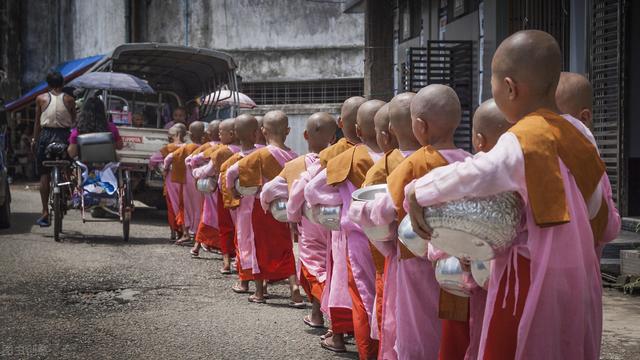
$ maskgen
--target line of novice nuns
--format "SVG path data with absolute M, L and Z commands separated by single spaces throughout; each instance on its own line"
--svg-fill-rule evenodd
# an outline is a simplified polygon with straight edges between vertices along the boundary
M 473 117 L 472 140 L 475 156 L 455 146 L 453 137 L 462 115 L 457 93 L 445 85 L 428 85 L 416 93 L 400 93 L 389 102 L 352 96 L 343 102 L 339 119 L 321 111 L 308 117 L 304 134 L 309 152 L 301 157 L 284 144 L 289 132 L 288 117 L 281 111 L 271 111 L 260 117 L 245 114 L 227 120 L 174 125 L 168 130 L 171 141 L 149 160 L 151 165 L 164 170 L 169 224 L 176 244 L 193 244 L 190 254 L 196 258 L 202 250 L 222 253 L 220 272 L 238 279 L 230 290 L 247 296 L 248 302 L 263 304 L 269 301 L 269 283 L 286 280 L 290 287 L 290 307 L 311 309 L 299 319 L 309 327 L 327 329 L 317 342 L 320 349 L 344 353 L 346 337 L 353 336 L 360 359 L 599 359 L 602 329 L 602 296 L 598 263 L 603 245 L 617 236 L 621 224 L 604 167 L 591 132 L 592 89 L 586 77 L 561 71 L 561 52 L 554 38 L 542 31 L 518 31 L 500 44 L 492 60 L 492 98 L 479 105 Z M 345 137 L 335 141 L 338 126 Z M 299 243 L 296 257 L 293 243 Z

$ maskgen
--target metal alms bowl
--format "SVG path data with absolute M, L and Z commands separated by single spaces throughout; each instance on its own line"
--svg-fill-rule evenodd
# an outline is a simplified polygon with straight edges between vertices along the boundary
M 473 260 L 470 265 L 471 269 L 471 273 L 473 278 L 478 285 L 485 290 L 488 290 L 489 282 L 490 277 L 492 272 L 491 261 L 485 261 Z
M 510 247 L 516 236 L 517 228 L 522 218 L 523 202 L 519 195 L 515 192 L 506 192 L 496 195 L 479 198 L 467 198 L 426 207 L 424 209 L 425 220 L 434 230 L 431 239 L 433 245 L 451 255 L 460 258 L 467 258 L 475 260 L 490 260 Z
M 324 226 L 330 230 L 335 231 L 340 230 L 340 223 L 342 206 L 340 205 L 333 206 L 323 205 L 318 205 L 313 208 L 313 218 L 317 220 L 317 223 Z
M 274 199 L 270 204 L 269 208 L 271 213 L 275 220 L 282 222 L 288 222 L 287 211 L 287 201 L 284 199 Z
M 364 226 L 361 227 L 366 236 L 373 241 L 389 241 L 393 239 L 394 227 L 390 224 L 386 225 L 366 227 Z M 386 184 L 380 184 L 365 187 L 357 190 L 352 193 L 352 199 L 355 201 L 371 201 L 375 199 L 376 194 L 387 193 L 388 189 Z
M 217 188 L 217 179 L 214 177 L 205 177 L 207 178 L 198 179 L 196 183 L 196 186 L 197 190 L 203 193 L 209 193 L 214 192 Z
M 464 281 L 464 274 L 459 260 L 455 257 L 450 257 L 436 261 L 435 277 L 437 281 L 442 289 L 452 294 L 459 296 L 466 297 L 470 297 L 470 292 Z
M 240 185 L 239 180 L 240 179 L 236 179 L 234 184 L 236 190 L 240 195 L 245 196 L 251 196 L 255 195 L 258 191 L 258 187 L 244 187 Z
M 428 241 L 418 236 L 414 231 L 412 227 L 410 218 L 407 214 L 403 219 L 398 226 L 398 237 L 401 243 L 407 247 L 413 254 L 417 256 L 422 257 L 426 255 L 428 251 Z

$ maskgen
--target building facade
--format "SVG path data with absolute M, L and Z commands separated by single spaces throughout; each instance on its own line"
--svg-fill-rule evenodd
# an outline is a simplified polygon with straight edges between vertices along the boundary
M 459 95 L 463 108 L 462 125 L 455 138 L 460 146 L 470 149 L 470 130 L 472 113 L 479 103 L 491 97 L 491 60 L 496 48 L 502 40 L 514 32 L 524 29 L 540 29 L 548 32 L 556 38 L 564 54 L 564 70 L 585 74 L 590 78 L 594 87 L 594 133 L 611 181 L 616 202 L 622 215 L 629 219 L 640 216 L 640 121 L 640 102 L 632 100 L 640 97 L 640 73 L 634 65 L 640 57 L 640 43 L 632 38 L 633 34 L 640 34 L 639 25 L 631 20 L 640 15 L 640 2 L 626 0 L 392 0 L 393 18 L 390 23 L 368 23 L 381 3 L 370 0 L 350 0 L 345 3 L 344 11 L 348 13 L 364 13 L 366 26 L 387 29 L 392 35 L 386 46 L 393 48 L 393 62 L 388 64 L 385 76 L 393 80 L 394 92 L 415 91 L 430 83 L 444 83 L 452 86 Z M 365 64 L 372 59 L 365 57 Z M 365 77 L 365 83 L 372 80 Z

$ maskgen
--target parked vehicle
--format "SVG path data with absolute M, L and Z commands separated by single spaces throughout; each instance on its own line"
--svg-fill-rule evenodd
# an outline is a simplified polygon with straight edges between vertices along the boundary
M 11 198 L 8 174 L 6 164 L 7 155 L 6 142 L 6 136 L 8 125 L 6 112 L 4 108 L 4 103 L 0 98 L 0 229 L 10 228 L 11 209 L 10 208 Z
M 107 110 L 118 127 L 124 143 L 124 148 L 118 151 L 119 160 L 131 170 L 131 183 L 134 199 L 159 208 L 166 206 L 162 194 L 163 184 L 161 174 L 151 171 L 148 166 L 149 157 L 167 143 L 167 130 L 163 129 L 170 109 L 180 106 L 190 107 L 196 110 L 200 119 L 213 119 L 217 101 L 200 101 L 203 97 L 221 89 L 237 90 L 236 66 L 232 58 L 223 52 L 207 49 L 153 43 L 121 44 L 87 71 L 111 71 L 131 74 L 147 81 L 157 93 L 152 95 L 111 92 L 103 94 Z M 132 126 L 132 116 L 135 112 L 145 115 L 145 126 L 141 128 Z M 232 115 L 236 112 L 236 107 L 231 108 Z M 83 96 L 91 96 L 88 90 Z

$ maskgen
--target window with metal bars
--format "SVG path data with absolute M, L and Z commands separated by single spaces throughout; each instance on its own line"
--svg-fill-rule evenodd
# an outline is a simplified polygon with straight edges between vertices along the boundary
M 305 104 L 342 103 L 347 97 L 358 96 L 362 96 L 364 89 L 364 81 L 361 77 L 356 79 L 336 79 L 332 80 L 284 82 L 248 82 L 242 83 L 242 92 L 252 98 L 257 105 Z

